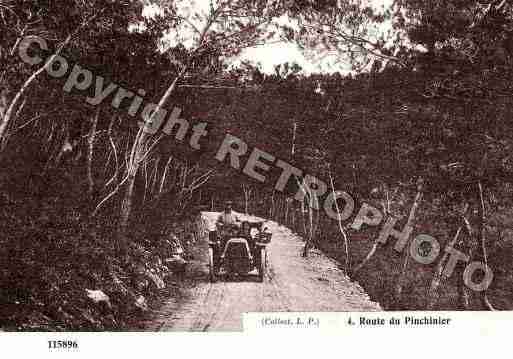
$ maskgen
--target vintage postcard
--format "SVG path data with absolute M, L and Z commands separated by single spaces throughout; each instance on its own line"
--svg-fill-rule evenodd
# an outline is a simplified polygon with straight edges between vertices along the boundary
M 454 355 L 478 353 L 470 344 L 505 335 L 513 303 L 513 92 L 513 5 L 507 0 L 456 1 L 378 0 L 122 0 L 52 0 L 40 1 L 0 0 L 0 346 L 15 356 L 22 349 L 39 356 L 60 353 L 93 354 L 94 350 L 134 355 L 149 347 L 178 355 L 193 346 L 209 357 L 211 337 L 236 342 L 257 357 L 253 342 L 297 343 L 296 351 L 275 351 L 281 356 L 339 355 L 337 338 L 343 338 L 349 354 L 382 353 L 383 348 L 402 339 L 400 354 L 409 354 L 425 342 L 465 341 L 465 349 L 454 348 Z

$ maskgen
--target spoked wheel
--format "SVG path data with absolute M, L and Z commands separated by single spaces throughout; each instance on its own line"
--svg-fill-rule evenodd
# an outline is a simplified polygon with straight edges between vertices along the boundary
M 266 263 L 266 252 L 265 248 L 261 248 L 260 250 L 259 257 L 260 255 L 259 261 L 258 276 L 258 280 L 259 282 L 263 282 L 265 273 Z
M 209 247 L 209 276 L 210 282 L 214 283 L 217 280 L 216 271 L 214 259 L 214 249 L 211 247 Z

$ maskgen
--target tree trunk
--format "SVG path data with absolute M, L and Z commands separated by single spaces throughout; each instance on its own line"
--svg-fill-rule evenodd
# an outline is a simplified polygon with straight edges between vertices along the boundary
M 154 169 L 152 177 L 152 182 L 150 192 L 150 193 L 153 199 L 154 196 L 155 188 L 157 181 L 159 167 L 160 157 L 158 157 L 155 163 Z
M 402 292 L 402 279 L 406 270 L 408 262 L 409 254 L 408 242 L 405 246 L 403 250 L 405 250 L 405 257 L 403 267 L 401 272 L 399 276 L 398 282 L 396 286 L 396 294 Z M 363 268 L 366 263 L 371 259 L 377 250 L 380 243 L 376 240 L 371 249 L 363 261 L 354 269 L 353 273 L 356 273 Z M 405 227 L 411 225 L 413 222 L 416 210 L 420 201 L 422 197 L 422 193 L 419 191 L 417 194 L 411 209 L 407 223 Z
M 293 126 L 292 140 L 291 149 L 291 154 L 293 158 L 295 154 L 295 144 L 296 140 L 297 124 L 295 120 L 294 119 Z
M 426 306 L 428 310 L 433 310 L 435 307 L 439 298 L 438 291 L 439 286 L 443 283 L 443 271 L 445 264 L 449 257 L 449 253 L 445 252 L 438 264 L 429 289 L 427 298 L 428 302 Z M 447 247 L 455 247 L 462 229 L 465 227 L 468 236 L 471 240 L 473 234 L 468 221 L 465 216 L 470 206 L 467 202 L 460 217 L 462 222 L 462 224 L 457 230 L 455 235 L 452 240 L 448 243 Z M 462 281 L 460 281 L 458 286 L 459 296 L 461 302 L 461 306 L 465 309 L 469 309 L 469 294 L 466 287 Z
M 286 198 L 285 203 L 285 225 L 287 226 L 289 225 L 288 220 L 289 206 L 290 202 L 290 198 Z
M 127 181 L 127 185 L 124 197 L 121 205 L 119 222 L 118 227 L 118 252 L 123 255 L 126 254 L 127 248 L 127 240 L 126 236 L 131 212 L 132 208 L 134 191 L 135 185 L 136 175 L 138 171 L 140 163 L 137 161 L 131 166 Z
M 483 190 L 481 182 L 479 180 L 478 185 L 480 204 L 478 207 L 478 217 L 479 215 L 478 224 L 480 241 L 483 260 L 486 267 L 488 267 L 488 259 L 486 245 L 486 235 L 485 230 L 486 216 L 486 212 L 483 194 Z M 496 310 L 490 302 L 487 294 L 487 290 L 485 289 L 482 297 L 484 306 L 491 311 Z
M 5 137 L 8 126 L 12 118 L 15 109 L 19 101 L 22 97 L 31 84 L 40 74 L 51 66 L 55 58 L 60 55 L 63 48 L 71 41 L 72 35 L 70 34 L 63 43 L 59 46 L 57 50 L 46 62 L 42 67 L 34 72 L 25 82 L 20 89 L 16 94 L 8 107 L 0 123 L 0 142 L 3 142 Z
M 409 246 L 411 239 L 406 242 L 404 249 L 404 257 L 402 269 L 399 275 L 398 280 L 396 284 L 395 292 L 396 300 L 400 301 L 402 297 L 403 286 L 404 286 L 406 279 L 406 273 L 409 262 L 410 254 Z M 413 227 L 415 216 L 416 211 L 418 207 L 423 196 L 422 188 L 422 184 L 418 184 L 418 191 L 411 209 L 406 225 L 406 227 Z
M 245 210 L 245 214 L 248 215 L 249 213 L 249 204 L 251 193 L 251 189 L 246 187 L 245 184 L 242 184 L 242 187 L 244 196 L 245 204 L 244 206 Z
M 292 200 L 291 219 L 291 224 L 293 229 L 295 230 L 296 222 L 296 208 L 294 200 Z
M 271 204 L 269 212 L 269 218 L 273 220 L 274 218 L 274 212 L 275 214 L 274 208 L 275 204 L 274 199 L 274 191 L 273 189 L 271 196 Z
M 449 253 L 444 252 L 444 254 L 439 262 L 435 273 L 431 282 L 427 298 L 428 302 L 426 306 L 428 310 L 433 310 L 435 307 L 438 300 L 438 289 L 442 282 L 442 275 L 445 263 L 449 257 Z M 461 232 L 462 228 L 461 225 L 457 230 L 455 235 L 451 241 L 448 245 L 448 247 L 454 247 Z
M 146 146 L 149 135 L 144 131 L 145 127 L 144 123 L 139 130 L 134 141 L 131 151 L 130 159 L 127 171 L 128 171 L 127 188 L 122 202 L 118 227 L 118 234 L 119 248 L 121 253 L 125 253 L 127 248 L 126 237 L 130 214 L 132 209 L 135 181 L 141 162 L 147 155 Z M 185 67 L 177 76 L 167 90 L 159 102 L 156 108 L 148 120 L 151 123 L 167 101 L 175 89 L 179 79 L 182 77 L 186 70 Z
M 87 166 L 88 191 L 90 199 L 93 199 L 95 187 L 95 183 L 93 177 L 92 171 L 92 167 L 94 148 L 94 142 L 96 135 L 96 130 L 99 118 L 100 112 L 100 108 L 98 108 L 95 115 L 92 119 L 92 124 L 88 140 Z
M 349 260 L 350 256 L 349 251 L 349 240 L 347 234 L 342 225 L 339 206 L 338 205 L 337 201 L 335 200 L 334 202 L 338 217 L 337 223 L 338 225 L 339 230 L 342 235 L 344 240 L 345 254 L 345 270 L 348 271 L 350 270 L 350 264 Z M 333 178 L 330 169 L 329 174 L 329 175 L 332 192 L 335 198 L 336 194 L 334 184 Z

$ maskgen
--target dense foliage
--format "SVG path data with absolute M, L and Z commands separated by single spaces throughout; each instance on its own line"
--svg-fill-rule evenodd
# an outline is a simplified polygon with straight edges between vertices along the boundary
M 397 0 L 392 11 L 378 12 L 351 2 L 308 2 L 221 2 L 219 8 L 184 19 L 173 1 L 159 1 L 164 10 L 153 18 L 144 18 L 140 1 L 70 1 L 66 2 L 6 0 L 0 3 L 0 115 L 2 121 L 0 188 L 0 289 L 0 325 L 14 329 L 126 328 L 125 319 L 143 306 L 140 298 L 152 285 L 141 285 L 146 270 L 161 273 L 159 258 L 163 240 L 177 231 L 177 223 L 190 222 L 200 208 L 218 209 L 224 198 L 236 199 L 239 209 L 276 219 L 307 237 L 307 247 L 315 246 L 340 260 L 344 269 L 387 309 L 512 309 L 511 227 L 513 134 L 511 124 L 512 7 L 505 1 L 436 1 Z M 380 245 L 368 261 L 364 260 L 374 246 L 379 228 L 355 232 L 344 222 L 350 245 L 346 249 L 339 224 L 320 213 L 305 210 L 308 205 L 289 200 L 299 189 L 292 180 L 283 194 L 271 190 L 279 173 L 270 172 L 271 179 L 264 185 L 218 162 L 213 158 L 227 132 L 330 183 L 332 177 L 336 189 L 349 191 L 359 203 L 368 202 L 404 225 L 417 194 L 422 196 L 414 219 L 415 233 L 430 233 L 444 246 L 451 242 L 474 260 L 485 261 L 494 270 L 495 280 L 487 292 L 471 293 L 463 284 L 461 266 L 452 277 L 436 284 L 439 262 L 426 267 L 407 260 L 390 245 Z M 182 143 L 173 136 L 143 135 L 135 117 L 127 116 L 127 108 L 113 109 L 110 98 L 98 107 L 86 104 L 84 91 L 63 92 L 64 79 L 51 78 L 44 71 L 28 82 L 37 69 L 19 61 L 16 47 L 26 35 L 39 35 L 69 60 L 129 90 L 145 89 L 145 101 L 159 103 L 170 111 L 176 105 L 191 124 L 206 122 L 208 131 L 199 151 L 189 147 L 190 133 Z M 236 70 L 228 67 L 229 59 L 245 48 L 269 39 L 279 32 L 289 41 L 295 41 L 308 52 L 319 51 L 319 45 L 355 66 L 352 75 L 328 74 L 303 75 L 296 64 L 278 65 L 273 75 L 247 64 Z M 194 33 L 192 44 L 177 43 L 162 51 L 162 35 L 185 27 Z M 97 306 L 85 297 L 85 289 L 102 289 L 113 299 L 108 307 Z M 394 22 L 394 37 L 378 37 L 371 31 L 385 22 Z M 299 27 L 274 26 L 272 20 L 285 14 L 298 20 Z M 187 229 L 179 231 L 183 241 L 196 231 Z

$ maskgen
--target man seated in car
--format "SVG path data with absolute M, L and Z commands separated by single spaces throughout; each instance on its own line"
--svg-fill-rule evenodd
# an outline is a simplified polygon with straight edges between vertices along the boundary
M 232 209 L 232 201 L 226 201 L 225 204 L 223 212 L 219 215 L 216 224 L 221 225 L 221 226 L 226 224 L 231 225 L 238 225 L 240 221 L 238 217 L 235 214 Z
M 220 230 L 223 235 L 226 235 L 226 232 L 233 232 L 238 230 L 240 224 L 240 220 L 234 213 L 232 209 L 232 201 L 226 201 L 224 211 L 218 216 L 216 223 L 216 227 Z

